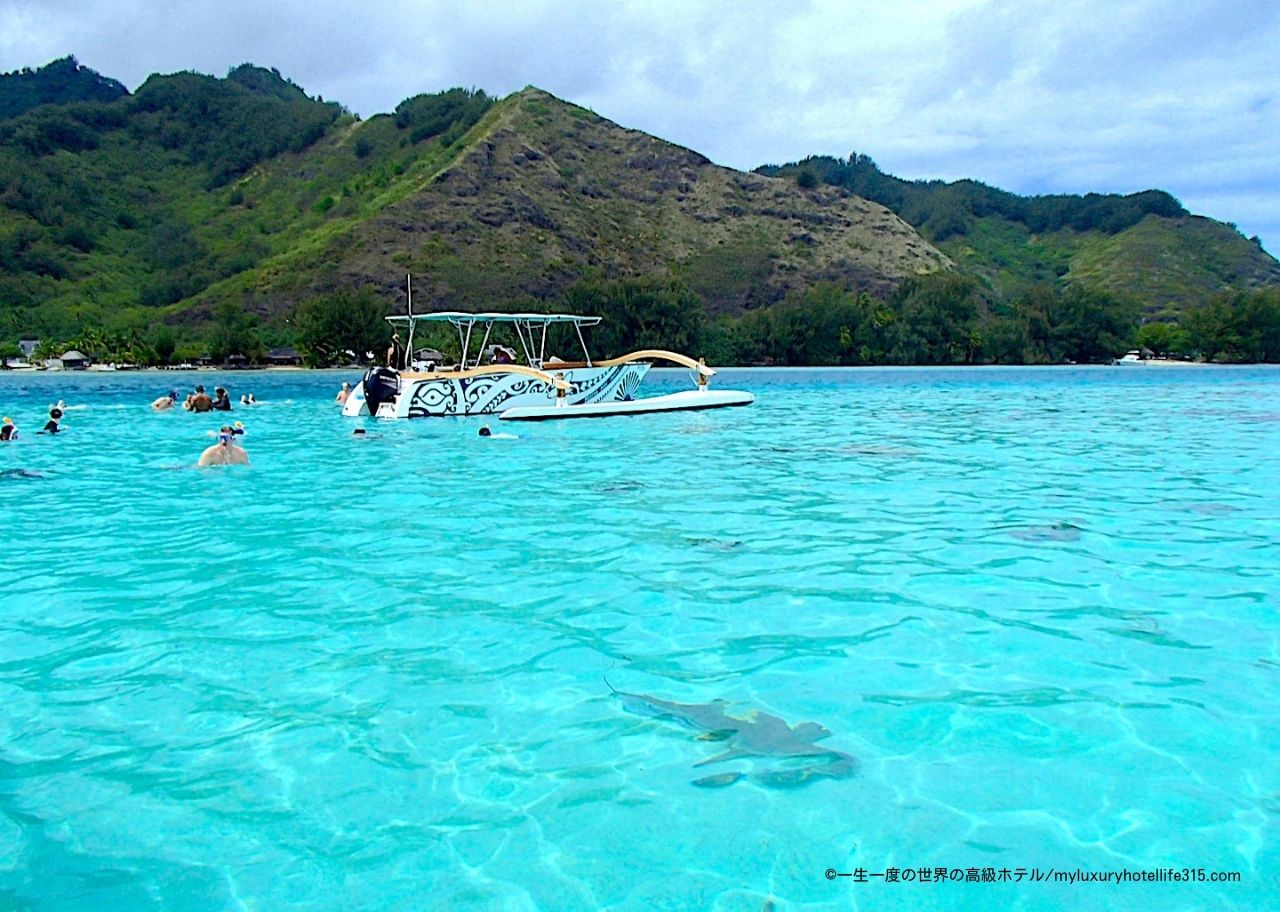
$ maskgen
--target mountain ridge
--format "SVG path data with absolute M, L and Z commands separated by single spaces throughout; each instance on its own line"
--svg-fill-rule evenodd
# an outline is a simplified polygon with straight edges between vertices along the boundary
M 350 246 L 334 238 L 325 253 L 345 277 L 371 281 L 394 270 L 395 238 L 414 233 L 432 234 L 439 243 L 398 265 L 423 274 L 422 295 L 443 309 L 458 309 L 460 296 L 505 299 L 529 295 L 542 300 L 562 293 L 588 269 L 606 278 L 657 274 L 698 265 L 727 268 L 757 251 L 774 265 L 753 271 L 752 281 L 702 288 L 711 312 L 734 312 L 775 303 L 808 283 L 838 278 L 874 293 L 887 293 L 901 278 L 951 265 L 886 208 L 834 190 L 802 193 L 790 182 L 769 180 L 718 166 L 696 152 L 621 126 L 530 86 L 501 101 L 469 135 L 467 149 L 363 225 L 362 236 Z M 797 280 L 800 259 L 809 262 L 809 276 Z
M 1037 284 L 1082 285 L 1141 298 L 1152 317 L 1169 317 L 1185 308 L 1203 305 L 1216 293 L 1270 287 L 1280 284 L 1280 263 L 1264 250 L 1258 237 L 1246 241 L 1233 226 L 1190 213 L 1165 191 L 1148 190 L 1130 194 L 1105 194 L 1020 196 L 967 179 L 952 181 L 909 181 L 881 172 L 869 156 L 853 153 L 844 161 L 820 155 L 781 166 L 762 166 L 757 172 L 843 187 L 888 206 L 983 284 L 989 297 L 997 301 L 1014 299 Z
M 826 286 L 884 301 L 918 277 L 953 272 L 976 280 L 988 310 L 998 315 L 1040 286 L 1143 298 L 1149 318 L 1172 319 L 1224 292 L 1280 286 L 1280 264 L 1224 224 L 1189 214 L 1167 193 L 1026 199 L 973 182 L 909 182 L 881 174 L 866 157 L 804 160 L 763 175 L 718 166 L 696 151 L 632 130 L 532 86 L 497 101 L 474 89 L 411 96 L 391 112 L 360 120 L 335 103 L 312 98 L 276 70 L 243 64 L 221 79 L 194 73 L 153 75 L 136 90 L 106 100 L 38 104 L 0 122 L 0 334 L 34 332 L 66 336 L 89 324 L 136 334 L 160 321 L 198 331 L 228 307 L 254 315 L 283 339 L 289 313 L 308 300 L 362 287 L 403 307 L 403 276 L 412 272 L 419 309 L 553 308 L 583 282 L 672 281 L 690 289 L 708 318 L 731 317 L 799 302 Z M 67 59 L 49 78 L 102 80 Z M 32 99 L 31 71 L 0 77 L 0 102 L 21 74 L 24 97 Z

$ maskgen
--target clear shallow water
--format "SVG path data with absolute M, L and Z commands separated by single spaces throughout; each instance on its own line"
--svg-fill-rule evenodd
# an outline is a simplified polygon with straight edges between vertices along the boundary
M 1280 369 L 1144 369 L 724 371 L 719 384 L 757 393 L 750 409 L 506 427 L 520 439 L 478 439 L 479 419 L 366 423 L 370 439 L 354 439 L 332 400 L 344 373 L 0 375 L 0 410 L 18 420 L 23 437 L 0 448 L 5 513 L 0 617 L 0 908 L 35 909 L 1042 909 L 1265 909 L 1280 891 L 1280 617 Z M 823 872 L 925 867 L 1107 871 L 1194 867 L 1241 873 L 1239 884 L 855 883 Z M 262 405 L 238 409 L 251 467 L 189 469 L 224 415 L 150 414 L 146 404 L 174 384 L 255 391 Z M 701 733 L 610 689 L 755 717 L 751 756 L 701 764 L 739 743 L 717 726 Z M 832 734 L 798 741 L 858 759 L 852 776 L 824 755 L 788 756 L 773 719 L 822 724 Z M 57 439 L 35 434 L 56 398 L 71 404 Z M 655 372 L 645 390 L 686 386 L 685 372 Z

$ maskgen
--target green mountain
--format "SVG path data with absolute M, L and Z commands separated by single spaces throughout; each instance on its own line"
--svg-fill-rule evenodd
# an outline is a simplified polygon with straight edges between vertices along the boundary
M 312 338 L 313 348 L 364 350 L 361 339 L 335 346 L 315 340 L 322 303 L 336 301 L 377 332 L 379 308 L 403 308 L 405 273 L 413 274 L 416 309 L 587 309 L 609 315 L 613 345 L 680 336 L 727 360 L 803 363 L 949 363 L 955 361 L 1093 359 L 1136 341 L 1137 313 L 1180 314 L 1227 293 L 1280 287 L 1278 263 L 1226 225 L 1189 215 L 1168 194 L 1022 198 L 972 182 L 908 182 L 880 173 L 867 158 L 817 159 L 751 174 L 716 166 L 695 152 L 628 129 L 532 87 L 498 101 L 460 88 L 408 98 L 391 113 L 361 121 L 337 104 L 313 97 L 275 71 L 244 64 L 221 79 L 193 73 L 152 76 L 133 94 L 67 59 L 40 70 L 1 75 L 0 174 L 0 346 L 24 333 L 60 340 L 110 338 L 115 349 L 172 351 L 175 341 L 233 351 Z M 1266 301 L 1242 323 L 1232 323 L 1242 304 L 1203 326 L 1234 327 L 1196 349 L 1242 358 L 1277 350 L 1261 327 L 1274 306 Z
M 735 312 L 772 303 L 817 282 L 832 280 L 883 295 L 907 276 L 944 268 L 947 260 L 886 209 L 835 189 L 803 192 L 793 182 L 770 180 L 714 165 L 696 153 L 615 124 L 531 87 L 498 103 L 444 155 L 427 156 L 369 204 L 367 193 L 349 207 L 336 206 L 327 223 L 265 268 L 209 292 L 208 301 L 243 294 L 267 310 L 335 286 L 355 283 L 398 288 L 406 271 L 419 277 L 423 305 L 447 308 L 492 307 L 518 299 L 553 300 L 584 278 L 681 277 L 714 313 Z M 344 156 L 377 119 L 337 138 L 325 155 Z
M 152 323 L 202 321 L 226 301 L 271 320 L 309 297 L 345 288 L 374 287 L 389 296 L 401 294 L 405 272 L 419 277 L 420 307 L 484 308 L 524 299 L 548 302 L 586 278 L 684 277 L 714 314 L 766 305 L 824 280 L 884 295 L 907 276 L 948 267 L 948 261 L 887 209 L 834 188 L 811 189 L 715 166 L 696 153 L 627 129 L 531 87 L 499 102 L 460 90 L 408 99 L 394 113 L 359 121 L 334 104 L 314 100 L 275 72 L 244 65 L 222 80 L 190 73 L 151 77 L 135 94 L 109 103 L 46 104 L 0 125 L 0 332 L 73 333 L 89 322 L 117 331 Z
M 39 106 L 0 124 L 0 328 L 63 335 L 93 324 L 116 329 L 153 323 L 157 311 L 202 291 L 220 278 L 247 270 L 279 244 L 272 229 L 292 226 L 294 213 L 262 212 L 254 218 L 227 218 L 236 195 L 232 185 L 262 163 L 303 152 L 346 118 L 338 105 L 314 101 L 277 74 L 245 65 L 222 80 L 190 73 L 151 78 L 134 94 L 111 101 Z M 0 98 L 12 84 L 0 82 Z
M 1232 226 L 1190 214 L 1170 195 L 1156 189 L 1128 195 L 1100 194 L 1023 197 L 973 181 L 907 181 L 881 172 L 868 156 L 855 154 L 845 161 L 819 156 L 783 166 L 763 166 L 758 173 L 841 187 L 892 209 L 953 260 L 958 270 L 979 280 L 988 298 L 997 303 L 1016 300 L 1038 285 L 1090 288 L 1133 298 L 1150 317 L 1169 317 L 1202 306 L 1220 293 L 1280 286 L 1280 264 L 1263 250 L 1257 238 L 1246 240 Z

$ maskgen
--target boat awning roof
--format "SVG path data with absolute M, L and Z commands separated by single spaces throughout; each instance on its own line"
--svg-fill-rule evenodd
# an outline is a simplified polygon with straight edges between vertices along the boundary
M 586 316 L 566 314 L 528 313 L 504 313 L 490 312 L 474 313 L 446 311 L 422 314 L 387 316 L 387 321 L 395 325 L 408 325 L 421 322 L 446 322 L 456 326 L 501 323 L 517 323 L 528 326 L 570 323 L 580 326 L 591 326 L 600 323 L 602 318 L 598 316 Z

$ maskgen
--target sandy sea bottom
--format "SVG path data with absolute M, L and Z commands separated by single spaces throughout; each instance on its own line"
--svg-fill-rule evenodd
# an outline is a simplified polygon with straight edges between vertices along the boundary
M 1275 905 L 1280 867 L 1280 686 L 1280 369 L 725 370 L 717 384 L 756 393 L 749 409 L 505 427 L 516 439 L 479 439 L 479 419 L 382 422 L 341 419 L 332 398 L 345 373 L 0 375 L 0 407 L 23 431 L 0 451 L 5 512 L 0 644 L 0 909 L 646 909 L 1257 909 Z M 172 385 L 201 382 L 257 394 L 260 406 L 237 409 L 251 466 L 201 470 L 190 467 L 224 416 L 150 413 L 146 403 Z M 1055 882 L 1119 871 L 1167 873 L 1152 883 Z M 70 405 L 58 438 L 35 434 L 57 398 Z M 654 371 L 642 391 L 684 388 L 686 371 Z

